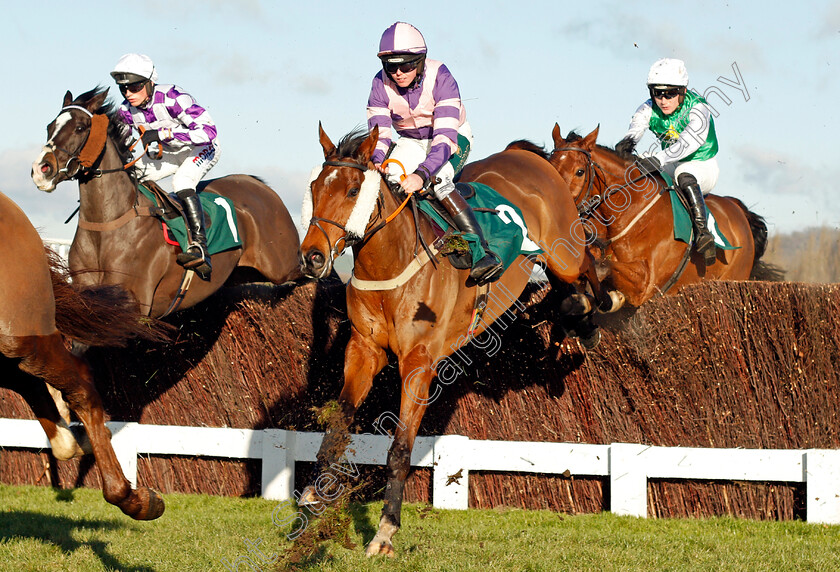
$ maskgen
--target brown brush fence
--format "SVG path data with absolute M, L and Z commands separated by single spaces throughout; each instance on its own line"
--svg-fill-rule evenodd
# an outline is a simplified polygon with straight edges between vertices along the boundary
M 475 439 L 597 443 L 624 442 L 666 446 L 802 449 L 840 447 L 838 428 L 840 337 L 840 289 L 836 285 L 748 282 L 711 282 L 687 288 L 677 295 L 651 301 L 635 313 L 607 322 L 600 347 L 587 353 L 574 341 L 551 338 L 548 325 L 522 316 L 503 333 L 501 351 L 492 358 L 473 349 L 466 350 L 474 365 L 431 404 L 420 434 L 461 434 Z M 344 347 L 349 333 L 341 286 L 308 284 L 293 290 L 259 286 L 236 288 L 176 317 L 177 339 L 168 347 L 139 343 L 123 350 L 95 350 L 89 354 L 108 413 L 116 420 L 166 425 L 319 430 L 312 409 L 336 397 L 340 389 Z M 660 517 L 701 516 L 725 514 L 762 519 L 788 519 L 803 516 L 802 485 L 783 483 L 652 481 L 648 485 L 649 515 Z M 544 508 L 573 514 L 604 510 L 606 479 L 473 471 L 470 476 L 470 506 Z M 259 495 L 259 462 L 154 456 L 138 460 L 138 481 L 166 492 L 196 492 L 224 495 Z M 58 463 L 46 452 L 3 449 L 0 453 L 0 482 L 99 487 L 99 478 L 89 459 Z M 373 390 L 357 416 L 356 431 L 373 432 L 373 421 L 385 411 L 398 411 L 400 381 L 392 364 L 375 381 Z M 408 501 L 430 501 L 430 471 L 414 469 L 405 492 Z M 33 418 L 29 410 L 16 394 L 0 389 L 0 417 Z M 378 499 L 384 469 L 362 468 L 367 483 L 359 495 Z M 300 462 L 295 484 L 299 490 L 308 481 L 308 465 Z

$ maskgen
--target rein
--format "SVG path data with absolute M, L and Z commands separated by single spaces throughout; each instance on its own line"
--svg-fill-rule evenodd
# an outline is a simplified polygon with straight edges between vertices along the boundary
M 616 177 L 618 176 L 608 172 L 592 158 L 591 152 L 578 147 L 561 147 L 552 149 L 552 153 L 563 151 L 576 151 L 584 154 L 587 161 L 587 176 L 588 182 L 587 189 L 583 196 L 585 198 L 577 205 L 580 217 L 590 218 L 597 209 L 608 199 L 613 195 L 648 177 L 648 175 L 643 174 L 622 185 L 610 188 L 604 192 L 597 195 L 597 200 L 592 204 L 587 200 L 592 192 L 597 171 L 598 172 Z M 658 193 L 656 198 L 649 203 L 642 211 L 638 213 L 624 229 L 619 234 L 606 240 L 603 246 L 605 247 L 617 241 L 628 233 L 633 226 L 649 211 L 662 195 Z M 606 177 L 599 178 L 606 184 Z
M 597 204 L 589 207 L 584 200 L 578 208 L 580 216 L 588 218 L 613 194 L 622 190 L 635 183 L 647 178 L 647 174 L 642 175 L 621 186 L 612 188 L 603 194 L 599 194 Z M 588 197 L 593 187 L 596 170 L 606 174 L 608 173 L 593 159 L 590 151 L 576 147 L 555 148 L 552 152 L 565 151 L 577 151 L 586 155 L 589 184 L 587 188 L 586 197 Z M 604 248 L 624 237 L 651 208 L 660 200 L 664 193 L 658 192 L 656 197 L 647 204 L 628 224 L 620 233 L 604 241 L 602 247 Z M 680 262 L 672 275 L 659 291 L 659 295 L 663 296 L 673 287 L 683 274 L 688 264 L 692 248 L 690 243 Z M 613 177 L 617 175 L 610 173 Z

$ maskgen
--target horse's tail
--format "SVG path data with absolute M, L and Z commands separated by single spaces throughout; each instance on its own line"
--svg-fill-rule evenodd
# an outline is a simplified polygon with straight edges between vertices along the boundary
M 70 281 L 71 274 L 62 259 L 47 246 L 46 252 L 49 263 L 56 306 L 56 327 L 65 336 L 89 346 L 116 347 L 124 347 L 130 339 L 137 338 L 159 342 L 168 341 L 172 325 L 141 315 L 136 304 L 127 292 L 118 286 L 112 285 L 81 287 L 74 286 Z
M 766 251 L 768 240 L 768 232 L 766 223 L 763 217 L 749 210 L 743 202 L 736 198 L 732 198 L 744 213 L 750 227 L 754 242 L 754 260 L 749 279 L 767 281 L 780 281 L 784 280 L 785 272 L 781 267 L 761 260 Z

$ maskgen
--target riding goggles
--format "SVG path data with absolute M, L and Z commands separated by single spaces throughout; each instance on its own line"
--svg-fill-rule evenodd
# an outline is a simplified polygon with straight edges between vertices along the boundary
M 682 94 L 682 90 L 679 88 L 675 88 L 661 89 L 651 88 L 651 94 L 652 98 L 657 99 L 662 99 L 669 100 L 674 98 Z
M 403 73 L 408 73 L 417 68 L 419 60 L 414 61 L 401 63 L 397 62 L 383 62 L 383 66 L 385 70 L 388 74 L 395 74 L 398 70 Z
M 141 91 L 144 87 L 147 80 L 146 80 L 125 84 L 120 84 L 119 89 L 123 96 L 125 96 L 129 93 L 137 93 Z

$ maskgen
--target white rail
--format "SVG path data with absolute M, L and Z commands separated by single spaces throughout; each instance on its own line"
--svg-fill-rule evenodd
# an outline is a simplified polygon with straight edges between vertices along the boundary
M 433 468 L 433 503 L 435 507 L 449 509 L 468 509 L 469 471 L 486 471 L 603 476 L 609 478 L 609 505 L 615 514 L 647 517 L 647 482 L 648 478 L 805 483 L 807 520 L 818 523 L 840 524 L 840 450 L 707 449 L 678 447 L 659 447 L 619 443 L 604 445 L 565 443 L 485 441 L 454 435 L 417 437 L 411 459 L 412 466 Z M 259 430 L 148 425 L 135 423 L 108 422 L 113 435 L 112 443 L 127 478 L 136 485 L 138 455 L 179 455 L 262 460 L 262 497 L 284 501 L 300 494 L 294 490 L 295 461 L 313 462 L 324 434 L 270 429 Z M 356 464 L 384 465 L 391 438 L 382 435 L 362 434 L 353 436 L 346 456 L 337 470 L 352 474 Z M 0 447 L 46 449 L 49 444 L 38 422 L 33 420 L 0 419 Z
M 67 262 L 69 251 L 72 241 L 64 239 L 42 238 L 44 244 L 52 249 Z

